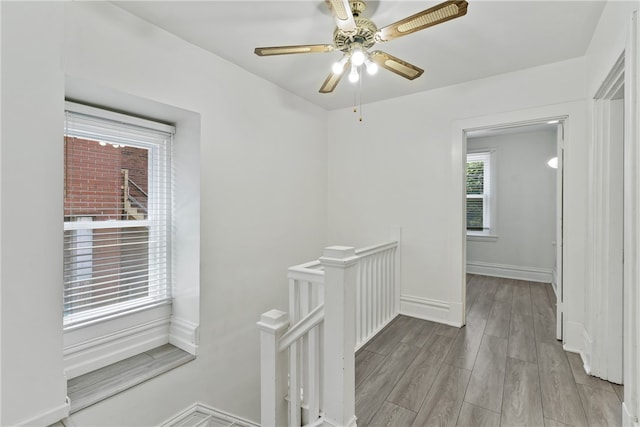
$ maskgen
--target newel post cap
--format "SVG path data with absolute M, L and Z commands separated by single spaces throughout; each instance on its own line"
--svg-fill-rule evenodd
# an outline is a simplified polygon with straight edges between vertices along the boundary
M 257 324 L 261 330 L 265 330 L 274 331 L 288 326 L 289 321 L 287 313 L 276 309 L 273 309 L 267 312 L 266 312 L 261 315 L 260 320 Z
M 355 253 L 355 248 L 346 246 L 332 246 L 324 248 L 323 256 L 318 259 L 323 265 L 328 266 L 347 267 L 356 263 L 359 258 Z

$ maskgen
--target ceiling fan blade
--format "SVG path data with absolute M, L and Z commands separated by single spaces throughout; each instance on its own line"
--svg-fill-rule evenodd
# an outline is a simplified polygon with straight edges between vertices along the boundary
M 280 55 L 293 54 L 316 53 L 329 52 L 335 50 L 334 46 L 330 44 L 319 44 L 315 45 L 304 45 L 286 46 L 264 47 L 259 47 L 254 50 L 255 54 L 259 56 L 267 56 Z
M 449 0 L 430 8 L 382 28 L 378 30 L 375 37 L 377 42 L 385 42 L 447 21 L 462 16 L 466 14 L 468 3 L 464 0 Z
M 357 27 L 348 0 L 324 0 L 327 6 L 334 18 L 337 27 L 346 35 L 352 35 L 356 33 Z
M 408 79 L 413 80 L 419 77 L 423 74 L 424 70 L 418 67 L 382 51 L 374 51 L 370 53 L 370 59 L 379 66 Z
M 319 90 L 320 93 L 330 93 L 336 88 L 342 77 L 344 73 L 336 74 L 331 72 L 326 79 L 322 85 Z

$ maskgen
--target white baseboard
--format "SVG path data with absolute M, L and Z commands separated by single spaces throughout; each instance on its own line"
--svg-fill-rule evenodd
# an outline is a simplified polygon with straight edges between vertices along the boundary
M 462 305 L 458 303 L 452 303 L 434 300 L 418 297 L 406 295 L 401 295 L 400 300 L 400 314 L 422 319 L 446 324 L 457 327 L 463 326 L 462 319 Z
M 467 261 L 467 273 L 489 276 L 545 283 L 552 283 L 553 277 L 552 270 L 540 268 L 489 263 L 477 261 Z
M 563 332 L 563 348 L 568 351 L 582 354 L 584 358 L 585 354 L 588 361 L 589 360 L 591 345 L 591 341 L 582 323 L 572 322 L 568 321 L 565 325 L 565 329 Z
M 567 322 L 566 330 L 564 336 L 563 350 L 580 354 L 583 364 L 583 368 L 588 375 L 592 375 L 591 360 L 592 345 L 593 343 L 583 324 L 575 322 Z
M 199 325 L 188 320 L 172 317 L 169 336 L 169 343 L 197 357 L 198 344 L 199 342 L 199 331 L 198 327 Z
M 637 418 L 631 414 L 628 407 L 624 401 L 622 404 L 622 426 L 625 427 L 640 427 L 640 423 L 639 423 Z
M 593 340 L 592 340 L 583 325 L 582 328 L 583 349 L 581 353 L 584 365 L 585 370 L 588 374 L 592 374 L 591 364 L 592 366 L 592 357 Z
M 15 424 L 17 426 L 46 426 L 51 425 L 63 419 L 64 418 L 68 417 L 70 408 L 70 403 L 68 398 L 66 398 L 64 403 L 39 414 L 32 417 L 24 420 Z
M 214 426 L 255 427 L 259 427 L 259 424 L 214 408 L 199 402 L 195 403 L 163 423 L 159 427 L 176 427 L 180 426 L 203 427 Z

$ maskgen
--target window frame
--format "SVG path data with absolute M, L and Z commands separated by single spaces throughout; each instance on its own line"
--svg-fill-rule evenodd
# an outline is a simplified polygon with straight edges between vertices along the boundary
M 165 298 L 156 302 L 150 301 L 144 305 L 134 306 L 122 311 L 116 311 L 103 317 L 95 318 L 88 317 L 65 327 L 63 322 L 65 372 L 68 379 L 72 378 L 170 342 L 172 330 L 180 326 L 180 319 L 173 319 L 172 300 Z M 73 102 L 65 101 L 65 110 L 117 123 L 153 129 L 173 135 L 177 131 L 174 126 Z M 168 252 L 167 266 L 170 277 L 174 253 L 174 224 L 173 205 L 170 201 L 164 208 L 169 210 L 167 227 L 169 231 L 167 238 Z M 98 227 L 102 223 L 108 223 L 108 227 L 115 227 L 117 223 L 126 222 L 128 226 L 146 226 L 154 220 L 151 210 L 145 220 L 110 221 L 95 221 L 90 227 Z M 169 173 L 169 192 L 174 192 L 174 180 L 171 154 L 173 141 L 169 141 L 168 154 L 169 158 L 166 173 Z M 79 228 L 80 224 L 65 221 L 64 230 Z M 150 174 L 155 173 L 153 163 L 150 158 L 148 166 Z M 170 294 L 174 283 L 169 277 L 168 290 Z M 185 325 L 189 328 L 198 326 Z
M 497 182 L 496 177 L 497 173 L 496 148 L 475 148 L 467 150 L 465 166 L 465 212 L 466 212 L 469 198 L 483 199 L 483 230 L 477 230 L 466 228 L 466 235 L 468 240 L 497 240 Z M 466 165 L 471 161 L 481 161 L 485 164 L 484 168 L 483 193 L 478 195 L 466 194 L 466 180 L 467 176 L 466 169 Z M 477 157 L 470 161 L 469 157 Z M 466 223 L 466 213 L 465 215 L 465 225 Z

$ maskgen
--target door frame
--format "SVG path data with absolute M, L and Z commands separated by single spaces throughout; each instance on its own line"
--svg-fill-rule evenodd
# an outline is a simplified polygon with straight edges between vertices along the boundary
M 624 225 L 625 229 L 624 252 L 625 259 L 624 268 L 624 317 L 623 324 L 624 332 L 623 367 L 624 397 L 622 407 L 622 423 L 623 427 L 640 426 L 638 419 L 640 415 L 640 312 L 640 241 L 640 146 L 640 76 L 640 34 L 638 20 L 638 11 L 633 11 L 630 21 L 630 28 L 625 49 L 625 161 L 625 200 Z
M 628 144 L 623 140 L 623 112 L 616 98 L 625 85 L 625 55 L 621 54 L 596 94 L 593 101 L 593 133 L 589 176 L 590 196 L 588 211 L 590 236 L 589 249 L 589 304 L 587 326 L 591 334 L 591 350 L 588 359 L 587 368 L 590 374 L 615 383 L 622 383 L 623 366 L 623 237 L 629 224 L 624 224 L 617 219 L 628 216 L 623 207 L 630 202 L 618 189 L 629 184 L 623 165 L 623 151 Z
M 461 324 L 466 324 L 465 314 L 466 288 L 466 224 L 465 217 L 466 207 L 465 180 L 467 144 L 466 139 L 466 133 L 470 131 L 506 128 L 543 123 L 555 120 L 563 121 L 564 127 L 564 164 L 570 163 L 572 152 L 566 148 L 585 140 L 586 136 L 583 130 L 586 119 L 584 100 L 566 103 L 556 104 L 542 107 L 495 114 L 455 121 L 453 125 L 452 152 L 452 179 L 458 189 L 460 208 L 460 262 L 459 303 L 462 308 L 459 319 Z M 556 243 L 562 249 L 561 266 L 557 266 L 558 274 L 562 276 L 561 282 L 564 289 L 559 293 L 558 306 L 564 315 L 558 317 L 558 329 L 563 330 L 563 344 L 567 339 L 567 325 L 570 318 L 567 314 L 567 306 L 565 302 L 571 290 L 567 288 L 566 268 L 567 264 L 566 228 L 564 228 Z M 576 341 L 582 343 L 582 335 Z M 566 201 L 566 191 L 562 197 Z M 563 300 L 559 299 L 564 296 Z

